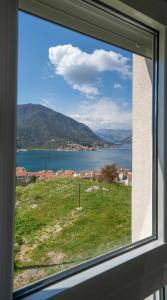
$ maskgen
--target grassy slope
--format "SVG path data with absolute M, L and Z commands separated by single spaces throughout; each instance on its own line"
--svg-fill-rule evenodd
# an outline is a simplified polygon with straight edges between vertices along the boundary
M 70 267 L 91 258 L 126 244 L 130 242 L 131 202 L 131 188 L 117 185 L 104 183 L 100 185 L 108 191 L 97 190 L 99 191 L 89 193 L 85 190 L 94 185 L 99 185 L 98 183 L 87 180 L 82 180 L 74 178 L 61 178 L 53 181 L 40 182 L 24 187 L 17 187 L 16 231 L 15 260 L 16 264 L 15 281 L 15 287 L 17 288 L 43 277 Z M 78 204 L 78 198 L 79 182 L 81 183 L 80 187 L 81 193 L 81 204 L 82 210 L 77 210 Z M 33 208 L 34 203 L 38 206 Z

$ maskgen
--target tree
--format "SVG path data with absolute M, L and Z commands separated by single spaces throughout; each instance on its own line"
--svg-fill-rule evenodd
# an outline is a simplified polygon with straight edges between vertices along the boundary
M 38 178 L 34 175 L 30 177 L 29 182 L 30 183 L 35 183 L 37 179 Z
M 111 164 L 113 165 L 108 165 L 104 166 L 101 170 L 101 173 L 99 177 L 99 181 L 107 181 L 109 183 L 115 182 L 116 178 L 118 178 L 118 168 L 116 164 Z

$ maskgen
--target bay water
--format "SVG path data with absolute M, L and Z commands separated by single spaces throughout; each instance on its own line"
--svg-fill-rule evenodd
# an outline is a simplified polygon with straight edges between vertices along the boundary
M 131 146 L 127 146 L 117 147 L 118 148 L 99 149 L 95 151 L 83 151 L 79 152 L 65 151 L 38 150 L 30 150 L 23 152 L 17 152 L 16 163 L 18 167 L 24 167 L 28 171 L 53 170 L 53 171 L 62 170 L 87 171 L 86 170 L 100 169 L 105 165 L 116 163 L 120 168 L 127 168 L 132 169 L 132 151 Z

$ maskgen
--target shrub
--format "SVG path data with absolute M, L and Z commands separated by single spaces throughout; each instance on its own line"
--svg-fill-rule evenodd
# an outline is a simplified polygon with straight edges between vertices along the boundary
M 99 181 L 107 181 L 109 183 L 115 182 L 115 181 L 118 177 L 118 168 L 116 164 L 111 164 L 113 165 L 108 165 L 104 166 L 101 170 L 101 173 L 99 177 Z
M 30 183 L 35 183 L 37 179 L 38 178 L 34 175 L 30 177 L 29 182 Z

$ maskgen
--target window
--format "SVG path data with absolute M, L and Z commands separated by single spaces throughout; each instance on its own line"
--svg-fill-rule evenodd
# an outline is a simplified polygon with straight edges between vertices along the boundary
M 143 55 L 134 53 L 60 26 L 20 12 L 19 17 L 18 87 L 17 126 L 16 211 L 15 269 L 14 284 L 15 289 L 21 288 L 38 280 L 81 264 L 85 262 L 143 239 L 154 238 L 156 234 L 152 219 L 153 205 L 156 200 L 152 198 L 152 184 L 156 168 L 152 171 L 154 153 L 152 147 L 155 143 L 153 127 L 157 124 L 153 117 L 156 101 L 153 97 L 154 84 L 153 79 L 153 71 L 155 67 L 156 49 L 152 48 L 156 40 L 156 33 L 138 29 L 148 41 L 147 49 L 143 49 Z M 142 107 L 143 114 L 138 114 Z M 134 45 L 136 50 L 140 45 Z M 124 42 L 124 47 L 129 47 Z
M 118 257 L 113 258 L 112 260 L 108 260 L 105 262 L 98 264 L 96 265 L 98 266 L 93 267 L 96 275 L 100 276 L 101 279 L 100 284 L 104 283 L 105 289 L 105 293 L 108 298 L 115 293 L 119 293 L 119 296 L 120 294 L 125 292 L 124 289 L 126 290 L 126 282 L 130 282 L 131 289 L 129 286 L 128 290 L 130 290 L 134 292 L 135 286 L 134 279 L 133 281 L 133 276 L 135 276 L 136 280 L 140 280 L 142 276 L 147 276 L 152 274 L 155 272 L 152 270 L 156 270 L 158 276 L 158 263 L 160 266 L 164 264 L 165 259 L 163 255 L 164 252 L 165 254 L 165 245 L 161 244 L 164 239 L 162 235 L 162 231 L 161 229 L 163 225 L 163 218 L 160 223 L 160 218 L 157 220 L 159 221 L 158 225 L 158 229 L 157 234 L 158 240 L 154 241 L 153 238 L 155 238 L 155 229 L 156 225 L 155 218 L 156 213 L 154 208 L 153 211 L 153 215 L 151 214 L 151 218 L 153 221 L 153 226 L 149 227 L 148 232 L 150 233 L 150 227 L 151 229 L 151 236 L 149 233 L 147 237 L 152 237 L 151 238 L 149 242 L 147 239 L 148 244 L 143 244 L 145 245 L 140 244 L 140 247 L 136 247 L 138 245 L 133 245 L 137 248 L 128 249 Z M 91 292 L 94 286 L 95 287 L 95 277 L 90 269 L 89 268 L 83 272 L 74 275 L 76 280 L 74 284 L 81 282 L 80 280 L 79 282 L 79 276 L 82 276 L 84 273 L 87 279 L 88 279 L 86 285 L 92 283 L 91 286 Z M 163 181 L 161 175 L 161 170 L 163 170 L 163 149 L 162 151 L 163 137 L 159 134 L 159 142 L 162 142 L 158 153 L 158 157 L 160 161 L 160 166 L 158 174 L 158 180 L 161 179 L 161 188 Z M 107 274 L 113 276 L 114 273 L 116 276 L 116 269 L 117 269 L 119 277 L 119 292 L 117 286 L 118 281 L 118 277 L 117 276 L 117 281 L 115 276 L 115 285 L 113 279 L 112 283 L 112 288 L 109 288 L 109 282 L 106 280 L 105 275 Z M 161 189 L 161 194 L 159 194 L 158 200 L 159 200 L 158 205 L 158 210 L 159 214 L 161 212 L 163 207 L 162 188 Z M 8 182 L 7 179 L 8 171 L 13 168 L 12 167 L 12 163 L 13 162 L 9 161 L 8 169 L 6 170 L 6 181 L 4 182 Z M 147 286 L 143 284 L 143 288 L 141 296 L 145 297 L 148 293 L 146 292 L 147 288 Z M 8 144 L 9 143 L 5 144 L 4 145 L 3 151 L 5 149 L 3 157 L 5 158 L 6 153 L 10 154 L 8 153 L 10 152 L 5 152 L 7 149 Z M 123 40 L 117 37 L 117 43 L 115 42 L 118 46 L 123 46 L 119 41 Z M 145 266 L 146 261 L 147 262 L 147 266 L 146 271 L 145 269 L 143 274 L 143 269 L 141 262 L 142 264 L 143 262 Z M 6 127 L 5 130 L 9 132 L 12 132 L 12 127 Z M 147 48 L 145 56 L 150 57 L 149 51 L 147 51 L 149 47 L 144 47 Z M 163 128 L 163 124 L 159 121 L 159 130 Z M 161 107 L 159 110 L 159 114 L 161 114 L 161 110 L 163 106 L 163 100 L 161 103 Z M 74 289 L 71 289 L 71 295 L 78 290 L 73 288 Z M 80 291 L 77 293 L 81 293 L 83 284 L 80 284 Z M 128 281 L 126 281 L 126 277 L 125 275 L 127 271 L 128 273 Z M 89 288 L 87 289 L 86 287 L 85 296 L 89 292 Z M 132 52 L 132 44 L 130 40 L 130 44 L 129 47 Z M 155 201 L 151 202 L 151 208 L 153 202 L 153 207 L 155 207 Z M 101 9 L 100 11 L 98 7 L 94 9 L 96 10 L 97 8 L 98 12 L 102 12 L 102 11 Z M 163 95 L 161 93 L 160 95 L 160 99 L 163 99 Z M 155 153 L 153 147 L 153 156 L 155 159 Z M 122 271 L 123 276 L 119 276 L 121 275 L 121 268 L 123 268 Z M 135 42 L 135 47 L 138 48 L 138 43 L 136 44 Z M 7 247 L 7 243 L 4 240 L 4 244 Z M 141 55 L 141 53 L 136 53 L 135 55 Z M 162 31 L 160 37 L 163 36 L 163 32 Z M 163 118 L 163 115 L 161 115 L 161 122 Z M 2 127 L 4 130 L 4 125 L 2 122 Z M 141 235 L 141 240 L 143 237 L 143 232 Z M 150 31 L 148 27 L 149 34 L 148 32 L 148 35 L 150 35 Z M 12 181 L 11 184 L 11 189 L 10 189 L 12 192 Z M 84 4 L 84 5 L 88 5 L 88 9 L 90 4 Z M 154 70 L 153 74 L 156 74 L 155 69 Z M 155 263 L 154 258 L 158 258 L 157 259 Z M 125 287 L 121 289 L 120 290 L 120 286 Z M 71 281 L 71 286 L 72 288 L 73 283 Z M 137 273 L 140 269 L 141 273 Z M 66 290 L 62 292 L 66 294 Z M 2 191 L 4 191 L 4 187 L 3 186 Z M 8 247 L 10 254 L 10 247 Z M 67 281 L 68 281 L 68 277 L 67 279 L 63 279 Z M 106 41 L 109 42 L 109 39 L 108 41 L 106 37 Z M 6 105 L 8 108 L 7 103 L 3 105 Z M 82 8 L 82 5 L 78 7 Z M 34 13 L 36 12 L 34 11 L 30 11 Z M 98 35 L 100 31 L 100 29 L 99 28 Z M 160 189 L 159 187 L 158 192 L 159 193 Z M 12 198 L 12 195 L 10 195 L 10 198 Z M 135 268 L 135 274 L 133 271 Z M 63 284 L 63 281 L 61 281 L 61 284 Z M 140 28 L 142 31 L 143 33 L 143 29 Z M 141 48 L 139 47 L 140 48 L 139 52 L 141 51 Z M 164 49 L 160 48 L 161 51 Z M 160 74 L 159 78 L 161 78 L 162 79 Z M 162 54 L 164 52 L 159 52 Z M 13 142 L 14 144 L 14 140 L 13 138 Z M 12 206 L 13 205 L 11 205 L 10 210 Z M 144 224 L 142 221 L 142 225 Z M 135 241 L 136 237 L 134 237 Z M 5 246 L 3 247 L 5 250 Z M 6 274 L 8 273 L 6 270 Z M 161 284 L 159 281 L 159 285 Z M 39 288 L 39 284 L 37 288 Z M 102 291 L 100 292 L 104 292 L 104 290 Z M 43 7 L 42 4 L 41 7 Z M 97 37 L 100 38 L 100 36 Z M 12 150 L 11 153 L 13 153 Z M 69 7 L 68 10 L 69 12 Z M 161 72 L 159 73 L 162 74 Z M 154 93 L 155 95 L 155 90 Z M 153 187 L 155 186 L 154 184 Z M 9 205 L 10 207 L 10 202 Z M 152 213 L 152 208 L 151 211 Z M 100 262 L 99 260 L 98 263 Z M 136 275 L 139 274 L 141 275 Z M 94 280 L 94 285 L 93 283 Z M 84 286 L 85 288 L 85 283 Z M 75 296 L 77 295 L 76 293 Z

